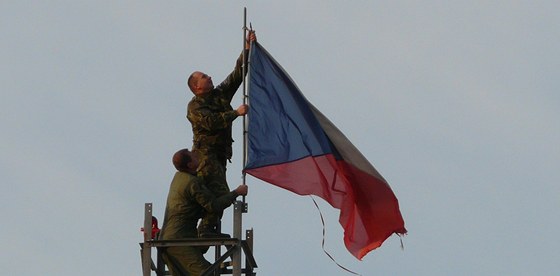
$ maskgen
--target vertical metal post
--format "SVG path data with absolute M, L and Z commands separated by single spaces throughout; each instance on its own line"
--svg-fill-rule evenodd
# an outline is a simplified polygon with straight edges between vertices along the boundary
M 144 231 L 144 240 L 142 252 L 142 262 L 143 276 L 151 276 L 151 261 L 152 263 L 151 254 L 151 246 L 147 243 L 151 240 L 152 226 L 152 203 L 145 203 Z
M 242 249 L 241 245 L 242 237 L 242 214 L 247 211 L 245 200 L 245 196 L 243 196 L 243 201 L 236 201 L 234 204 L 233 238 L 238 240 L 235 251 L 232 256 L 232 263 L 233 267 L 232 272 L 232 276 L 241 276 L 242 268 Z M 249 64 L 246 62 L 248 59 L 245 47 L 247 43 L 247 8 L 244 6 L 243 23 L 243 63 L 242 72 L 243 100 L 243 104 L 247 104 L 248 97 L 247 93 L 246 76 Z M 244 170 L 247 160 L 247 116 L 243 116 L 243 162 L 242 167 Z M 242 171 L 242 184 L 246 184 L 246 173 Z
M 243 196 L 243 202 L 235 201 L 234 205 L 233 222 L 233 238 L 237 238 L 238 243 L 232 257 L 232 276 L 241 276 L 241 241 L 242 217 L 243 207 L 245 200 L 245 196 Z M 247 8 L 244 6 L 243 23 L 242 51 L 243 55 L 242 77 L 243 95 L 243 104 L 247 104 L 246 78 L 247 66 L 248 65 L 245 61 L 247 60 L 245 47 L 247 42 L 246 38 L 247 32 L 246 18 L 247 14 Z M 246 132 L 246 116 L 243 116 L 243 161 L 242 168 L 245 167 L 247 153 L 246 145 L 247 141 Z M 242 184 L 246 184 L 246 175 L 243 171 L 242 176 Z
M 247 26 L 246 22 L 247 10 L 245 6 L 244 10 L 243 25 L 243 61 L 244 63 L 242 68 L 243 82 L 242 81 L 243 91 L 243 104 L 247 104 L 247 100 L 248 96 L 247 97 L 246 80 L 246 75 L 248 68 L 248 63 L 245 63 L 246 59 L 247 60 L 245 47 L 247 42 Z M 247 121 L 246 116 L 243 116 L 243 158 L 242 171 L 246 165 L 247 159 Z M 242 184 L 246 184 L 246 174 L 244 171 L 242 174 Z M 245 196 L 243 196 L 243 202 L 245 202 Z
M 250 251 L 252 256 L 254 254 L 253 247 L 253 230 L 252 228 L 245 231 L 245 240 Z M 247 252 L 245 252 L 246 259 L 245 260 L 245 267 L 247 272 L 244 274 L 247 275 L 253 276 L 253 270 L 254 268 L 252 264 L 249 268 L 249 265 L 247 265 L 251 262 L 249 260 L 247 257 Z
M 244 203 L 240 201 L 236 201 L 234 204 L 234 209 L 233 234 L 233 238 L 238 239 L 238 244 L 236 245 L 236 249 L 233 254 L 232 257 L 233 272 L 232 275 L 235 276 L 241 276 L 241 244 L 242 236 L 241 232 L 242 226 L 242 215 L 244 207 Z

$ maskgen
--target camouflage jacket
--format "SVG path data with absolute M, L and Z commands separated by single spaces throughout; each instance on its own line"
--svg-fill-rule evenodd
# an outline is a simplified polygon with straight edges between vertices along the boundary
M 232 153 L 232 123 L 238 116 L 236 111 L 231 107 L 231 101 L 234 95 L 243 81 L 242 70 L 242 54 L 237 60 L 235 68 L 227 77 L 227 78 L 206 95 L 202 96 L 194 96 L 187 106 L 187 118 L 191 122 L 193 134 L 193 149 L 202 149 L 230 160 Z
M 162 229 L 160 235 L 160 239 L 167 239 L 190 238 L 196 237 L 196 229 L 197 221 L 203 216 L 203 210 L 213 212 L 225 209 L 235 201 L 237 194 L 233 191 L 216 198 L 210 190 L 205 186 L 200 178 L 188 173 L 180 172 L 176 172 L 170 186 Z

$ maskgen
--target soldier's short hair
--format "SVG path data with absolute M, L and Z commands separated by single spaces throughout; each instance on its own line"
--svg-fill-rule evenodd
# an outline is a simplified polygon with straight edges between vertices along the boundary
M 191 156 L 191 152 L 187 149 L 182 149 L 178 151 L 173 155 L 172 161 L 174 165 L 177 170 L 183 172 L 187 172 L 188 170 L 188 165 L 191 161 L 192 160 Z
M 187 85 L 192 92 L 194 93 L 194 84 L 195 86 L 194 82 L 195 80 L 193 76 L 194 76 L 194 72 L 188 77 L 187 84 Z

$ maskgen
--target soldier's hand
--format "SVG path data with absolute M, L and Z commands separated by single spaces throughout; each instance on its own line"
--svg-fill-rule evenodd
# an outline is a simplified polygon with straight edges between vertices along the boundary
M 235 189 L 236 194 L 245 196 L 246 194 L 247 196 L 248 190 L 248 186 L 244 184 L 240 185 Z
M 246 45 L 246 49 L 249 49 L 250 48 L 250 44 L 252 41 L 256 41 L 257 40 L 256 35 L 254 30 L 253 30 L 249 31 L 249 32 L 247 36 Z
M 239 106 L 236 111 L 238 115 L 238 116 L 242 116 L 246 114 L 247 114 L 248 110 L 248 105 L 244 104 L 243 104 Z
M 250 30 L 252 31 L 249 31 L 248 35 L 248 39 L 250 42 L 258 40 L 257 39 L 256 34 L 254 30 Z

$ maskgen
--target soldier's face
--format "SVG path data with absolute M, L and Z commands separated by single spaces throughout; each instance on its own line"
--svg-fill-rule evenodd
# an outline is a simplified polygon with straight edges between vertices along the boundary
M 197 86 L 200 94 L 204 94 L 207 93 L 213 89 L 214 87 L 211 77 L 201 72 L 197 72 L 195 77 L 197 78 Z

